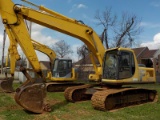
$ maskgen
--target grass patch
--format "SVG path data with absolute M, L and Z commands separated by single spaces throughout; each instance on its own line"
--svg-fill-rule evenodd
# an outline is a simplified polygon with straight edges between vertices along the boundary
M 17 104 L 15 103 L 14 98 L 14 93 L 0 93 L 0 120 L 18 120 L 16 119 L 25 120 L 84 120 L 112 120 L 145 120 L 151 120 L 149 119 L 156 120 L 160 118 L 159 110 L 160 112 L 160 101 L 159 101 L 155 103 L 150 103 L 132 107 L 129 107 L 112 112 L 107 112 L 95 110 L 93 108 L 90 101 L 86 101 L 74 103 L 70 103 L 66 101 L 63 95 L 63 92 L 59 92 L 53 93 L 49 92 L 51 93 L 47 93 L 46 102 L 47 102 L 51 105 L 52 109 L 52 111 L 48 113 L 46 111 L 42 114 L 38 114 L 30 113 L 26 111 L 21 107 Z M 146 85 L 133 85 L 136 87 L 143 87 L 157 90 L 160 97 L 160 85 L 158 84 L 148 84 Z M 14 83 L 14 88 L 16 88 L 20 85 L 18 83 Z

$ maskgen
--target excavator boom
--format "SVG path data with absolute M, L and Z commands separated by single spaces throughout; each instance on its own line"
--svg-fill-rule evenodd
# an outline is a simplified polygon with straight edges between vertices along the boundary
M 28 20 L 52 29 L 71 36 L 77 38 L 83 42 L 87 45 L 90 52 L 90 55 L 92 59 L 94 67 L 96 73 L 95 76 L 91 76 L 90 79 L 95 79 L 91 77 L 95 77 L 98 80 L 100 80 L 101 72 L 94 62 L 93 60 L 95 56 L 97 58 L 100 64 L 100 67 L 102 67 L 102 61 L 105 51 L 105 49 L 103 45 L 100 41 L 99 36 L 95 33 L 93 29 L 81 23 L 76 20 L 74 20 L 60 14 L 50 10 L 40 5 L 40 9 L 44 11 L 40 12 L 42 11 L 37 11 L 33 9 L 21 6 L 16 5 L 15 6 L 11 0 L 7 0 L 8 2 L 3 2 L 0 4 L 4 6 L 0 9 L 4 9 L 5 10 L 1 10 L 2 20 L 4 24 L 10 25 L 11 28 L 13 32 L 17 38 L 18 43 L 21 47 L 29 60 L 36 72 L 40 71 L 40 66 L 38 65 L 38 61 L 36 55 L 32 52 L 28 52 L 27 50 L 30 45 L 28 44 L 29 40 L 24 40 L 24 39 L 28 39 L 29 35 L 28 36 L 27 30 L 25 30 L 23 19 Z M 22 30 L 26 37 L 25 38 L 23 34 L 23 39 L 21 33 L 17 32 Z M 11 20 L 7 20 L 12 18 L 7 14 L 9 13 L 12 15 L 14 22 Z M 6 7 L 9 8 L 13 8 L 11 12 L 11 9 L 5 9 Z M 16 28 L 13 24 L 18 24 L 20 25 L 16 25 Z M 26 42 L 27 46 L 24 46 L 25 42 Z M 3 14 L 8 16 L 3 17 Z M 30 47 L 30 50 L 32 50 L 32 47 Z M 33 55 L 28 55 L 29 53 Z M 34 62 L 32 61 L 34 58 Z M 5 4 L 8 3 L 9 2 L 9 4 Z M 6 6 L 5 8 L 3 7 Z
M 11 30 L 6 26 L 5 26 L 7 34 L 8 34 L 10 42 L 10 45 L 8 50 L 9 52 L 6 62 L 7 66 L 5 67 L 9 66 L 8 65 L 9 55 L 10 57 L 10 70 L 8 72 L 7 68 L 6 69 L 5 72 L 6 78 L 1 78 L 0 83 L 1 89 L 5 92 L 14 92 L 13 86 L 12 86 L 14 78 L 15 67 L 16 61 L 20 59 L 20 57 L 17 50 L 17 43 L 15 38 Z M 56 57 L 56 55 L 54 51 L 48 47 L 36 41 L 32 40 L 31 41 L 35 50 L 39 51 L 47 55 L 50 59 L 51 66 L 52 66 Z M 9 72 L 11 75 L 11 77 L 8 77 L 7 74 Z

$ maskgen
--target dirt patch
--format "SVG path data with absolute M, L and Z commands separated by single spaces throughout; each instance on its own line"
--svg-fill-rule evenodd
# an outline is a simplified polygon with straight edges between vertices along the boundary
M 7 106 L 1 107 L 0 112 L 5 111 L 11 110 L 9 111 L 15 110 L 19 110 L 24 109 L 18 105 L 9 105 L 11 106 Z
M 42 113 L 44 114 L 35 115 L 33 120 L 62 120 L 60 119 L 55 115 L 53 115 L 47 112 Z

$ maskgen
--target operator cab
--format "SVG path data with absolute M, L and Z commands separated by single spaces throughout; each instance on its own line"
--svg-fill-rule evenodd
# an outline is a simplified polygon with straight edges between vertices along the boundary
M 71 78 L 72 74 L 72 60 L 70 59 L 60 59 L 56 58 L 54 62 L 53 69 L 53 73 L 52 71 L 53 77 L 56 77 L 61 78 L 59 77 L 67 78 Z
M 135 72 L 135 62 L 134 55 L 132 51 L 125 48 L 116 48 L 118 49 L 113 49 L 106 51 L 104 58 L 103 69 L 103 80 L 101 81 L 106 81 L 108 84 L 108 82 L 112 84 L 118 84 L 125 80 L 126 79 L 132 78 Z

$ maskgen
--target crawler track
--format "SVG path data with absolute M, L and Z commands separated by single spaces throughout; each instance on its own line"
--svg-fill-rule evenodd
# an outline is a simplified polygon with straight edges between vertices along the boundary
M 109 110 L 118 109 L 129 106 L 135 106 L 133 105 L 143 104 L 149 102 L 156 102 L 158 99 L 157 91 L 153 90 L 146 89 L 140 88 L 121 88 L 119 89 L 111 89 L 100 91 L 95 92 L 92 97 L 91 99 L 93 107 L 96 109 L 106 111 L 104 110 Z
M 94 85 L 87 84 L 86 85 L 76 86 L 67 88 L 64 92 L 64 95 L 67 101 L 74 102 L 78 101 L 87 100 L 91 98 L 91 95 L 89 95 L 85 94 L 87 88 L 89 88 L 93 86 Z

